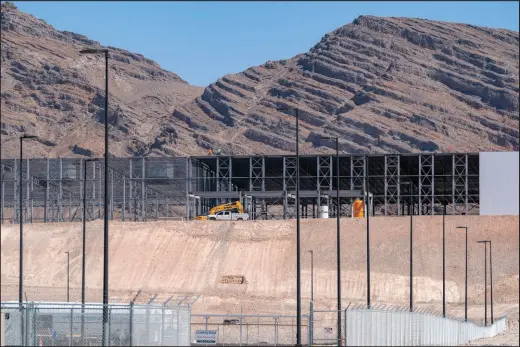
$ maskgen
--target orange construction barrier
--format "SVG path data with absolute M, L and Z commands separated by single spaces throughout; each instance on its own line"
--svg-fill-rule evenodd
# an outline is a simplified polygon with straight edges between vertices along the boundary
M 353 213 L 355 218 L 363 218 L 364 216 L 364 203 L 362 200 L 358 199 L 357 198 L 354 202 L 353 207 Z

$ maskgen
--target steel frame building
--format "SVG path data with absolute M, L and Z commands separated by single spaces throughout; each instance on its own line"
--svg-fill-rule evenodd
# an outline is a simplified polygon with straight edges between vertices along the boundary
M 256 156 L 145 157 L 111 158 L 108 181 L 110 193 L 108 211 L 110 218 L 126 221 L 140 221 L 164 219 L 190 219 L 197 215 L 206 213 L 213 205 L 241 199 L 253 219 L 286 219 L 295 217 L 296 157 L 288 155 Z M 367 185 L 370 199 L 371 215 L 408 215 L 411 207 L 413 215 L 427 215 L 442 214 L 444 201 L 449 214 L 479 214 L 479 153 L 458 153 L 442 154 L 422 153 L 424 154 L 341 155 L 339 167 L 340 183 L 340 203 L 338 208 L 336 201 L 336 159 L 330 155 L 300 155 L 300 183 L 301 217 L 306 218 L 317 218 L 319 206 L 328 205 L 331 218 L 339 212 L 343 217 L 351 216 L 353 199 L 364 198 Z M 23 216 L 25 222 L 51 222 L 82 221 L 83 190 L 86 194 L 88 220 L 103 217 L 104 161 L 86 163 L 83 159 L 55 158 L 51 159 L 26 159 L 21 166 L 19 160 L 11 159 L 1 160 L 1 223 L 19 221 L 19 171 L 21 167 L 23 178 Z M 85 189 L 83 189 L 84 164 L 88 164 Z M 412 187 L 401 184 L 412 181 Z

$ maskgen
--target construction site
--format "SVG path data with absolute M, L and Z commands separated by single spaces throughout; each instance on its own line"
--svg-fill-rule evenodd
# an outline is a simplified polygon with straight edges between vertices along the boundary
M 179 158 L 111 158 L 108 171 L 109 199 L 108 213 L 111 220 L 132 221 L 146 221 L 166 219 L 189 219 L 209 213 L 210 209 L 221 204 L 239 201 L 252 220 L 287 219 L 296 218 L 296 156 L 207 156 Z M 300 214 L 302 218 L 325 218 L 337 216 L 352 217 L 354 201 L 358 199 L 364 200 L 372 216 L 427 215 L 443 214 L 445 204 L 447 215 L 479 215 L 479 153 L 433 154 L 432 153 L 352 156 L 305 155 L 300 157 Z M 104 211 L 104 160 L 52 158 L 48 159 L 26 159 L 21 166 L 19 160 L 1 160 L 2 222 L 17 222 L 19 218 L 19 184 L 21 167 L 24 196 L 23 210 L 24 222 L 63 222 L 81 221 L 85 201 L 87 220 L 102 218 Z M 338 161 L 339 165 L 339 208 L 337 196 Z M 364 198 L 368 190 L 368 199 Z
M 425 5 L 421 2 L 372 6 L 364 2 L 279 2 L 232 3 L 132 2 L 122 7 L 116 2 L 1 2 L 1 25 L 0 286 L 0 346 L 438 346 L 495 345 L 519 346 L 519 146 L 518 3 L 501 2 Z
M 476 241 L 488 238 L 493 240 L 494 317 L 516 329 L 518 318 L 518 214 L 506 212 L 518 208 L 511 193 L 501 183 L 519 174 L 503 168 L 518 161 L 518 152 L 507 153 L 451 154 L 413 154 L 374 156 L 340 156 L 339 209 L 336 188 L 337 158 L 333 156 L 301 156 L 300 161 L 301 274 L 303 313 L 302 333 L 308 345 L 335 339 L 336 260 L 336 212 L 341 216 L 341 280 L 344 317 L 354 314 L 366 301 L 367 217 L 371 217 L 371 297 L 374 307 L 398 314 L 407 307 L 410 294 L 408 271 L 410 220 L 413 216 L 414 246 L 414 312 L 439 316 L 442 302 L 442 233 L 444 228 L 446 241 L 446 282 L 445 297 L 448 317 L 456 320 L 464 315 L 464 233 L 456 228 L 462 224 L 469 229 L 468 260 L 468 317 L 474 324 L 484 325 L 484 268 L 482 248 Z M 196 327 L 217 331 L 219 343 L 270 344 L 294 344 L 296 293 L 295 193 L 296 187 L 295 157 L 283 156 L 235 157 L 209 156 L 182 158 L 114 158 L 109 161 L 110 301 L 116 305 L 128 304 L 137 297 L 152 310 L 178 296 L 189 305 L 191 342 L 196 341 Z M 26 159 L 22 166 L 22 215 L 24 219 L 24 294 L 29 302 L 79 302 L 81 283 L 83 209 L 86 217 L 86 302 L 101 302 L 102 276 L 104 197 L 103 160 L 59 159 Z M 2 159 L 2 302 L 15 301 L 17 296 L 19 193 L 20 161 Z M 498 203 L 492 199 L 504 193 L 503 216 L 492 211 Z M 148 337 L 132 343 L 161 343 Z M 238 333 L 226 325 L 240 324 L 240 338 Z M 160 336 L 163 344 L 167 338 L 162 327 Z M 347 340 L 343 344 L 362 343 L 356 340 Z M 354 329 L 345 325 L 343 334 Z

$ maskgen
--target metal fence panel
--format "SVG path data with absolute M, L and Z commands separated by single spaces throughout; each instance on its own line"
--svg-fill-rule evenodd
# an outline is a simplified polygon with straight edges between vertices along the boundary
M 503 332 L 506 328 L 506 317 L 496 319 L 493 325 L 485 327 L 476 325 L 471 322 L 466 322 L 434 315 L 430 313 L 425 313 L 390 310 L 357 308 L 345 310 L 345 346 L 412 346 L 416 345 L 433 346 L 454 346 L 464 344 L 476 339 L 491 337 Z M 319 343 L 320 336 L 315 328 L 313 336 L 315 343 Z M 315 319 L 311 326 L 316 326 L 316 311 L 310 315 Z
M 82 304 L 72 303 L 40 303 L 25 303 L 21 312 L 18 303 L 1 303 L 1 311 L 5 318 L 5 345 L 50 346 L 93 346 L 102 345 L 103 304 L 87 304 L 82 308 Z M 108 311 L 108 337 L 110 346 L 166 346 L 170 345 L 183 346 L 190 346 L 190 330 L 191 306 L 135 305 L 109 304 Z

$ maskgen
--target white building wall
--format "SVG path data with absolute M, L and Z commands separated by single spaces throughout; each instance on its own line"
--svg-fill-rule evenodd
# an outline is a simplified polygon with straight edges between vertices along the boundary
M 479 155 L 479 175 L 480 215 L 519 215 L 519 152 L 481 152 Z

